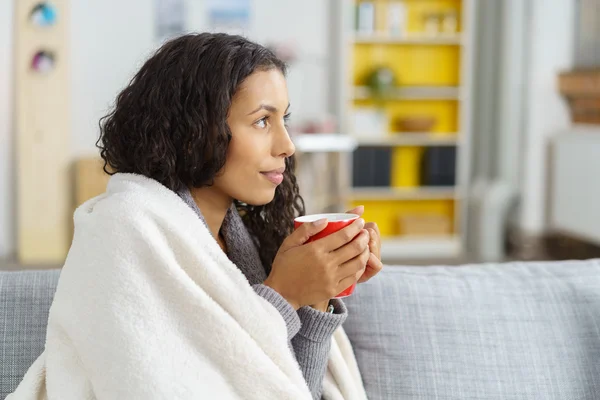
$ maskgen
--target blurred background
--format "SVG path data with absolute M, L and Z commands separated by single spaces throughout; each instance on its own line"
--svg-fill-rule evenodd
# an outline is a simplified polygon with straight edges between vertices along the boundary
M 185 32 L 218 31 L 240 33 L 271 48 L 290 64 L 289 87 L 293 116 L 291 131 L 298 150 L 300 184 L 310 213 L 342 211 L 365 204 L 365 218 L 377 222 L 383 237 L 382 257 L 386 263 L 452 264 L 511 260 L 590 258 L 600 255 L 600 67 L 600 0 L 301 0 L 56 0 L 52 1 L 0 0 L 0 269 L 60 267 L 71 243 L 73 210 L 84 201 L 103 192 L 106 184 L 95 143 L 99 134 L 98 122 L 142 63 L 165 40 Z

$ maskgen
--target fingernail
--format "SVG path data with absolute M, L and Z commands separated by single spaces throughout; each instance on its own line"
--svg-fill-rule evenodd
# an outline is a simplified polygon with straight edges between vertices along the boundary
M 361 228 L 365 226 L 365 220 L 361 218 L 359 220 L 359 224 L 361 227 Z
M 326 218 L 322 218 L 322 219 L 317 220 L 313 222 L 313 226 L 318 227 L 319 227 L 323 226 L 327 224 L 327 220 Z

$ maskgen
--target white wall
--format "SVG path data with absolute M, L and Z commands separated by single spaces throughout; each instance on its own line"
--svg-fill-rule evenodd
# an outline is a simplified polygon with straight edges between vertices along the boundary
M 127 83 L 140 65 L 159 44 L 154 37 L 154 0 L 87 0 L 83 1 L 71 1 L 71 24 L 70 31 L 72 86 L 72 150 L 74 157 L 96 154 L 95 142 L 98 136 L 98 121 L 108 110 L 119 92 Z M 288 82 L 294 118 L 318 115 L 327 111 L 328 22 L 327 3 L 321 0 L 307 0 L 290 2 L 277 0 L 252 0 L 251 24 L 247 36 L 264 44 L 273 40 L 296 42 L 300 51 L 300 59 L 291 67 Z M 12 216 L 14 212 L 13 161 L 8 155 L 14 141 L 10 125 L 12 102 L 11 85 L 13 0 L 0 0 L 0 258 L 14 251 L 14 224 Z M 204 10 L 205 2 L 201 0 L 187 0 L 187 28 L 191 31 L 204 31 L 207 26 Z
M 154 38 L 154 14 L 151 0 L 87 0 L 72 2 L 72 65 L 73 77 L 72 94 L 73 150 L 75 155 L 89 154 L 96 151 L 94 144 L 98 135 L 98 120 L 105 114 L 116 95 L 126 84 L 140 65 L 158 44 Z M 290 41 L 296 42 L 300 50 L 300 60 L 290 68 L 288 83 L 294 116 L 317 115 L 326 111 L 327 99 L 327 3 L 321 0 L 304 0 L 300 2 L 284 2 L 277 0 L 253 0 L 250 29 L 245 34 L 251 39 L 267 45 L 273 40 L 285 42 Z M 204 1 L 187 0 L 187 30 L 194 31 L 207 30 Z
M 124 87 L 154 46 L 153 35 L 153 0 L 87 0 L 85 1 L 71 1 L 71 60 L 72 82 L 71 86 L 72 96 L 72 149 L 75 156 L 96 152 L 95 145 L 99 132 L 98 121 L 106 113 L 119 91 Z
M 13 61 L 12 57 L 13 41 L 13 0 L 0 0 L 0 257 L 5 257 L 14 252 L 14 186 L 13 182 L 14 176 L 12 151 L 14 141 L 12 133 L 12 111 L 13 107 L 12 100 L 12 75 Z
M 328 47 L 329 24 L 328 1 L 318 0 L 286 1 L 276 0 L 253 0 L 255 9 L 252 26 L 249 37 L 261 43 L 266 44 L 273 40 L 296 43 L 300 51 L 300 58 L 290 69 L 288 79 L 288 85 L 292 107 L 293 119 L 318 116 L 328 111 L 328 68 L 329 62 L 328 55 L 332 53 Z
M 562 1 L 532 0 L 532 16 L 529 35 L 531 42 L 529 46 L 530 50 L 527 80 L 528 84 L 528 94 L 525 107 L 528 111 L 523 137 L 523 156 L 521 190 L 522 196 L 519 217 L 519 226 L 528 233 L 535 234 L 542 233 L 547 225 L 546 205 L 547 201 L 547 162 L 549 138 L 570 125 L 570 121 L 568 109 L 557 88 L 557 74 L 570 68 L 573 64 L 574 42 L 573 34 L 575 5 L 575 1 Z

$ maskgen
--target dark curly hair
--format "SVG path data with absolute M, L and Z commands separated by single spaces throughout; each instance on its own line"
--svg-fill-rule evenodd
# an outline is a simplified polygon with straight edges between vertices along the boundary
M 233 96 L 246 78 L 256 71 L 277 69 L 286 75 L 286 66 L 271 50 L 240 36 L 224 34 L 203 33 L 185 35 L 167 42 L 149 58 L 118 97 L 112 111 L 100 120 L 100 137 L 97 144 L 104 162 L 104 169 L 107 174 L 122 173 L 141 174 L 157 181 L 173 191 L 178 191 L 186 187 L 201 187 L 213 185 L 215 177 L 224 166 L 231 133 L 227 119 Z M 295 161 L 293 156 L 286 159 L 285 180 L 276 189 L 274 200 L 269 204 L 256 206 L 234 201 L 246 226 L 254 238 L 263 264 L 268 271 L 282 242 L 293 230 L 293 218 L 304 214 L 304 202 L 300 195 L 295 174 Z

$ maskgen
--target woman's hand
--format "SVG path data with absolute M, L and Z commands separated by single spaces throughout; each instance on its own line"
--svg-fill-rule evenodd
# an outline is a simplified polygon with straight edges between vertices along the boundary
M 370 256 L 364 273 L 357 282 L 362 283 L 367 281 L 379 273 L 383 269 L 383 265 L 381 261 L 381 238 L 379 229 L 376 223 L 372 222 L 365 223 L 365 228 L 369 233 L 370 238 L 369 242 Z M 364 214 L 364 206 L 359 206 L 347 212 L 361 216 Z
M 363 274 L 371 253 L 369 249 L 369 232 L 364 229 L 366 223 L 361 217 L 348 226 L 326 237 L 306 244 L 310 237 L 323 230 L 326 226 L 326 221 L 307 223 L 303 224 L 284 240 L 274 260 L 270 274 L 264 284 L 272 288 L 285 298 L 295 309 L 308 305 L 323 305 L 336 295 L 356 282 Z

